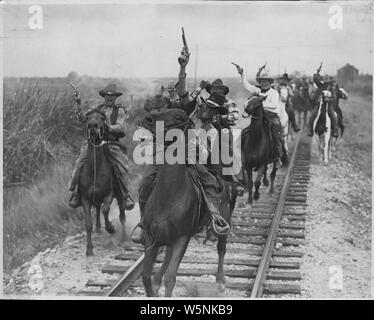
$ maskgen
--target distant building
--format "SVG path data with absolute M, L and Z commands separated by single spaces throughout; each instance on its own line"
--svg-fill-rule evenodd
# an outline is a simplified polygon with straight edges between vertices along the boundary
M 338 68 L 337 75 L 337 79 L 339 83 L 346 84 L 350 82 L 353 82 L 358 78 L 359 72 L 354 66 L 347 63 L 346 65 L 339 69 Z

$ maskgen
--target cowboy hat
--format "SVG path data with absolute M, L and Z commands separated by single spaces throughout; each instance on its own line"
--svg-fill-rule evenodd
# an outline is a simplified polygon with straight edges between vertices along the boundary
M 227 86 L 223 85 L 223 83 L 221 79 L 216 79 L 210 84 L 211 83 L 206 84 L 205 89 L 207 92 L 211 94 L 212 92 L 212 90 L 216 92 L 218 92 L 224 95 L 228 94 L 229 93 L 229 89 Z
M 111 83 L 108 85 L 103 89 L 99 91 L 100 96 L 105 97 L 107 95 L 113 95 L 117 97 L 121 96 L 122 94 L 122 92 L 117 92 L 117 86 L 115 84 Z
M 259 82 L 262 80 L 267 80 L 271 82 L 272 83 L 274 83 L 274 78 L 273 78 L 269 75 L 268 71 L 264 71 L 260 76 L 256 78 L 256 81 Z
M 284 73 L 281 78 L 278 79 L 281 80 L 289 82 L 292 81 L 292 80 L 293 79 L 289 78 L 288 73 Z
M 217 111 L 222 115 L 227 114 L 228 112 L 227 108 L 224 106 L 225 100 L 225 96 L 222 94 L 217 92 L 213 92 L 207 99 L 205 99 L 201 97 L 202 101 L 207 105 L 212 108 L 217 108 Z

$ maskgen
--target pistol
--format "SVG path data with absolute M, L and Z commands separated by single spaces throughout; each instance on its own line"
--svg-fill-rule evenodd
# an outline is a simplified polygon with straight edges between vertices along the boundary
M 185 35 L 183 26 L 182 29 L 182 36 L 183 44 L 187 54 L 189 53 L 189 51 Z
M 237 64 L 232 62 L 230 63 L 233 64 L 236 68 L 240 68 L 241 67 Z

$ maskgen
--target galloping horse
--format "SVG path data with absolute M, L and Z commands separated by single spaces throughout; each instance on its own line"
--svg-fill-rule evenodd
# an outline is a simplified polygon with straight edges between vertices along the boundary
M 254 96 L 248 100 L 245 110 L 247 114 L 252 115 L 251 124 L 243 131 L 241 144 L 243 157 L 243 166 L 247 172 L 248 182 L 248 203 L 252 204 L 253 201 L 252 196 L 252 188 L 253 186 L 252 171 L 255 167 L 257 170 L 257 177 L 255 183 L 255 192 L 253 197 L 256 201 L 260 198 L 259 190 L 261 183 L 261 179 L 268 164 L 273 162 L 273 168 L 270 176 L 271 178 L 270 194 L 274 193 L 274 189 L 273 185 L 277 169 L 275 165 L 275 156 L 272 143 L 270 139 L 271 133 L 269 132 L 270 128 L 266 128 L 264 121 L 264 111 L 262 103 L 266 97 L 258 96 Z
M 115 196 L 118 203 L 122 228 L 124 233 L 125 215 L 125 210 L 117 182 L 117 180 L 114 175 L 114 167 L 109 157 L 109 144 L 106 140 L 107 134 L 105 128 L 105 122 L 106 116 L 101 110 L 93 109 L 87 113 L 86 131 L 88 139 L 87 154 L 87 160 L 80 172 L 78 190 L 80 195 L 85 216 L 85 225 L 87 236 L 87 245 L 86 256 L 93 256 L 93 247 L 91 239 L 92 228 L 91 213 L 92 205 L 96 208 L 97 215 L 96 218 L 96 229 L 99 231 L 101 227 L 100 220 L 100 208 L 104 216 L 105 224 L 105 229 L 110 233 L 114 233 L 115 229 L 113 225 L 109 220 L 109 216 L 110 206 Z
M 327 101 L 324 96 L 322 96 L 318 108 L 318 112 L 313 124 L 313 130 L 318 136 L 318 146 L 321 158 L 321 162 L 322 160 L 327 167 L 331 152 L 331 120 L 328 114 L 328 103 L 331 103 L 331 101 Z
M 142 276 L 143 282 L 147 296 L 157 296 L 164 277 L 165 296 L 170 297 L 175 285 L 177 272 L 190 240 L 192 236 L 198 232 L 211 221 L 203 203 L 203 193 L 195 165 L 189 164 L 171 164 L 165 163 L 159 165 L 155 182 L 142 211 L 146 230 L 144 266 Z M 185 143 L 187 139 L 187 130 L 191 128 L 190 121 L 185 112 L 180 109 L 167 109 L 152 113 L 140 121 L 140 126 L 146 128 L 156 135 L 156 121 L 163 121 L 165 130 L 162 134 L 167 134 L 169 129 L 178 128 L 183 130 L 179 131 Z M 220 208 L 221 216 L 229 223 L 234 208 L 237 194 L 231 183 L 224 181 Z M 226 248 L 227 235 L 218 235 L 217 251 L 218 255 L 218 268 L 216 279 L 219 289 L 223 290 L 225 281 L 223 267 Z M 166 246 L 164 261 L 158 272 L 152 277 L 152 271 L 160 246 Z
M 303 125 L 304 129 L 307 124 L 307 114 L 311 109 L 311 103 L 309 93 L 309 87 L 310 85 L 308 83 L 308 87 L 300 86 L 299 84 L 295 84 L 294 91 L 294 95 L 292 101 L 294 108 L 298 113 L 298 123 L 301 128 L 301 124 L 302 116 L 303 114 Z

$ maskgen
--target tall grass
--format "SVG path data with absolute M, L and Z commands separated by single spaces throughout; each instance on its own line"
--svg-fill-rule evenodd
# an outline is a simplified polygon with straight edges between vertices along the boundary
M 23 83 L 13 91 L 5 87 L 3 120 L 4 126 L 4 139 L 3 143 L 4 153 L 4 182 L 5 186 L 13 184 L 27 184 L 35 181 L 51 163 L 64 156 L 66 152 L 73 152 L 77 150 L 79 142 L 82 138 L 82 129 L 75 119 L 74 111 L 71 105 L 71 98 L 64 92 L 44 90 L 34 83 Z

